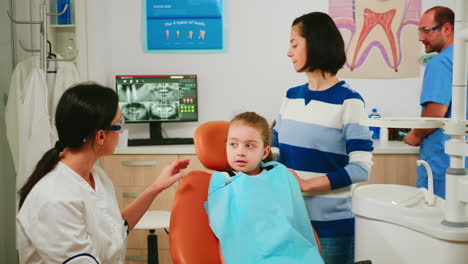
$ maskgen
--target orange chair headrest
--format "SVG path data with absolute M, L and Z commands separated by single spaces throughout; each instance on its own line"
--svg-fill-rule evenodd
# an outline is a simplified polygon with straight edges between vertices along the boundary
M 227 160 L 226 151 L 226 140 L 229 123 L 228 121 L 210 121 L 200 125 L 196 130 L 194 134 L 194 141 L 195 149 L 197 156 L 200 161 L 207 169 L 216 170 L 225 170 L 229 168 Z

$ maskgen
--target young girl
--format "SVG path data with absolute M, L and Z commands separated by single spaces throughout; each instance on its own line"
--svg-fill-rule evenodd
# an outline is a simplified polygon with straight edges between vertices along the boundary
M 212 173 L 208 195 L 208 200 L 206 205 L 211 228 L 220 241 L 221 253 L 227 264 L 240 263 L 266 263 L 273 264 L 296 263 L 323 263 L 320 256 L 297 180 L 284 165 L 273 161 L 270 147 L 271 133 L 267 120 L 253 112 L 246 112 L 236 116 L 231 120 L 228 131 L 226 151 L 228 160 L 231 170 Z

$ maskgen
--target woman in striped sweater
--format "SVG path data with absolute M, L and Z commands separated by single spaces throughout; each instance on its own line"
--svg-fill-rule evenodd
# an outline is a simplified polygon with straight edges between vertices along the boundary
M 360 124 L 360 120 L 366 117 L 363 98 L 345 82 L 338 79 L 336 74 L 346 61 L 344 43 L 340 33 L 332 19 L 326 13 L 314 12 L 296 18 L 293 23 L 288 54 L 297 72 L 304 72 L 308 79 L 307 83 L 288 90 L 284 99 L 275 125 L 273 129 L 274 137 L 273 145 L 280 149 L 279 162 L 294 170 L 301 187 L 310 219 L 319 236 L 323 251 L 322 256 L 326 264 L 345 264 L 354 262 L 354 217 L 351 210 L 351 191 L 354 184 L 368 180 L 372 163 L 372 155 L 373 145 L 368 127 Z

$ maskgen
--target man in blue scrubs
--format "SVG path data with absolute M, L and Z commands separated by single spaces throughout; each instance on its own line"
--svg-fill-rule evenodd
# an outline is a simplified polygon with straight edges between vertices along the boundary
M 423 43 L 426 53 L 437 52 L 438 54 L 431 58 L 427 64 L 425 69 L 422 90 L 420 98 L 420 103 L 422 107 L 422 117 L 451 117 L 452 79 L 454 24 L 454 12 L 447 7 L 437 6 L 426 11 L 421 18 L 419 24 L 419 40 Z M 406 143 L 413 146 L 420 146 L 420 159 L 424 160 L 430 164 L 433 173 L 434 189 L 435 194 L 442 198 L 445 198 L 445 172 L 451 163 L 449 157 L 444 151 L 444 145 L 449 136 L 443 133 L 441 129 L 413 129 L 406 135 L 405 140 Z M 423 166 L 419 166 L 417 170 L 418 174 L 416 186 L 427 188 L 428 184 L 427 172 Z

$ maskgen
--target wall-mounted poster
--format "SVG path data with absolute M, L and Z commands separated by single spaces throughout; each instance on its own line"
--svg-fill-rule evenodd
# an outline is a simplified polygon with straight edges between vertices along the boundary
M 143 0 L 145 3 L 145 16 L 146 32 L 145 47 L 147 52 L 194 51 L 224 51 L 223 14 L 223 9 L 222 0 Z
M 419 60 L 422 46 L 418 39 L 418 23 L 421 12 L 421 0 L 394 0 L 390 1 L 374 0 L 329 0 L 329 13 L 334 20 L 343 36 L 346 46 L 347 63 L 340 73 L 340 77 L 363 78 L 403 78 L 419 76 Z

